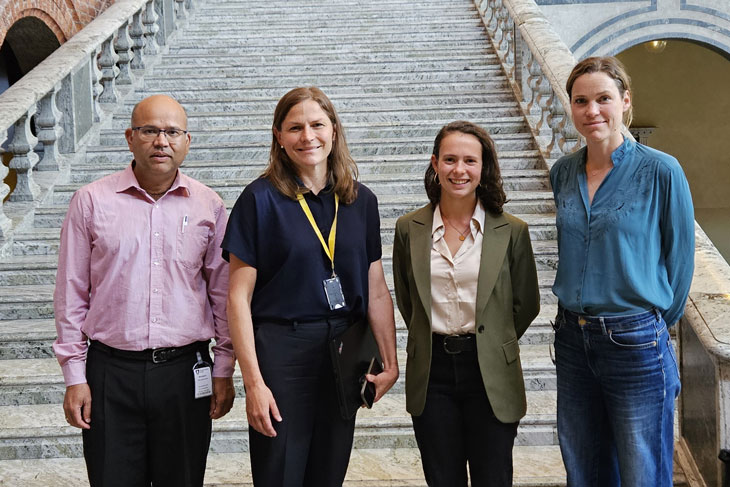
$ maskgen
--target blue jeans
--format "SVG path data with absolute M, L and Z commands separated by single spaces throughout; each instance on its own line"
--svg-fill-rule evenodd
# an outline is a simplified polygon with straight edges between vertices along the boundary
M 598 486 L 651 487 L 672 487 L 674 401 L 681 390 L 677 362 L 665 322 L 657 310 L 629 316 L 603 318 L 578 315 L 559 307 L 554 327 L 556 331 L 555 342 L 558 400 L 558 433 L 561 451 L 566 469 L 568 486 L 583 487 Z

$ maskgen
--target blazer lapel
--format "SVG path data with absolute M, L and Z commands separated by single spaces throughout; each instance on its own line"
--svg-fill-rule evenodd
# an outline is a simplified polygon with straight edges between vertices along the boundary
M 481 256 L 477 291 L 476 314 L 477 318 L 482 315 L 497 280 L 507 251 L 511 233 L 508 221 L 501 215 L 493 215 L 487 212 L 485 216 L 482 251 Z
M 410 259 L 417 290 L 424 308 L 426 312 L 430 326 L 431 320 L 431 294 L 430 271 L 430 253 L 432 246 L 432 235 L 433 213 L 430 205 L 419 209 L 409 224 L 410 244 Z

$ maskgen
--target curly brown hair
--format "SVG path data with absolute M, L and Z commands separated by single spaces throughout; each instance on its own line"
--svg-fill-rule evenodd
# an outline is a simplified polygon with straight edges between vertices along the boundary
M 309 189 L 297 183 L 297 172 L 295 166 L 277 140 L 275 131 L 281 131 L 282 124 L 291 109 L 296 105 L 307 100 L 314 100 L 327 115 L 334 127 L 335 136 L 330 154 L 327 159 L 328 182 L 344 204 L 351 204 L 357 197 L 357 184 L 358 170 L 355 162 L 350 153 L 346 140 L 343 128 L 334 106 L 327 96 L 315 86 L 293 88 L 280 99 L 275 109 L 272 127 L 272 141 L 268 165 L 263 174 L 279 192 L 295 200 L 297 193 L 307 193 Z
M 482 147 L 482 166 L 480 182 L 476 190 L 476 196 L 481 202 L 485 210 L 495 214 L 503 213 L 503 207 L 507 200 L 503 187 L 501 175 L 494 143 L 487 131 L 472 122 L 464 121 L 454 121 L 441 128 L 434 141 L 433 156 L 438 160 L 442 139 L 451 133 L 458 132 L 476 137 Z M 433 166 L 429 164 L 424 177 L 424 181 L 426 192 L 433 208 L 439 203 L 441 195 L 441 187 Z

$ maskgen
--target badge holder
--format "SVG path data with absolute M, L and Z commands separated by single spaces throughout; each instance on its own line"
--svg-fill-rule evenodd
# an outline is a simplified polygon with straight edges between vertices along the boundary
M 194 385 L 194 397 L 197 399 L 211 396 L 213 392 L 212 381 L 212 376 L 211 365 L 204 361 L 202 359 L 200 352 L 196 352 L 197 362 L 193 367 Z

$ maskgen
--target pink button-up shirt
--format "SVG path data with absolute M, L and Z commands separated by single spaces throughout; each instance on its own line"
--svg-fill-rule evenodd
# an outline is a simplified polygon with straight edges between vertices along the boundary
M 54 298 L 55 319 L 58 337 L 52 346 L 62 368 L 67 386 L 86 382 L 85 365 L 88 338 L 118 349 L 133 350 L 178 346 L 215 338 L 213 377 L 229 377 L 233 374 L 234 357 L 226 315 L 228 267 L 221 255 L 220 245 L 226 228 L 227 214 L 221 198 L 211 189 L 179 172 L 171 188 L 156 202 L 139 185 L 130 164 L 125 170 L 105 177 L 81 188 L 73 197 L 61 231 L 58 268 Z

